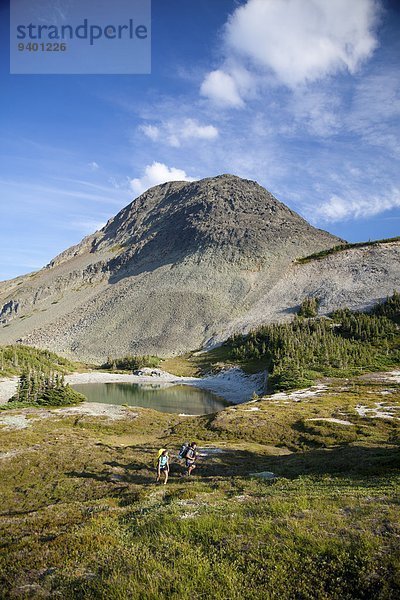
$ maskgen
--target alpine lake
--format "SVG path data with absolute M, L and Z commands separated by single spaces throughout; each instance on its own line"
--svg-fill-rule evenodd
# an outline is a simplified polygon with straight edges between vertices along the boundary
M 153 383 L 147 384 L 119 383 L 88 383 L 71 386 L 86 397 L 87 401 L 91 402 L 149 408 L 162 412 L 189 415 L 201 415 L 219 412 L 231 404 L 226 400 L 206 390 L 186 385 L 169 385 Z

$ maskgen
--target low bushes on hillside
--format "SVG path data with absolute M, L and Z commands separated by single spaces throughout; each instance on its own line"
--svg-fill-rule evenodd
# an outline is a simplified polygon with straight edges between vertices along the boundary
M 19 375 L 30 369 L 39 370 L 49 370 L 61 373 L 68 373 L 76 370 L 78 365 L 52 352 L 20 344 L 14 345 L 0 346 L 0 376 Z
M 350 249 L 357 248 L 361 248 L 373 246 L 378 246 L 383 244 L 392 243 L 400 241 L 400 237 L 394 237 L 392 238 L 387 238 L 378 240 L 374 240 L 365 242 L 349 243 L 343 243 L 322 251 L 314 253 L 305 257 L 298 258 L 296 262 L 303 264 L 316 260 L 321 260 L 328 256 Z
M 270 374 L 269 387 L 273 390 L 282 390 L 308 386 L 319 376 L 344 376 L 366 371 L 387 369 L 400 363 L 400 330 L 396 321 L 399 315 L 400 295 L 396 292 L 393 296 L 375 307 L 371 313 L 359 313 L 344 309 L 336 311 L 328 318 L 305 318 L 297 317 L 290 323 L 265 325 L 244 336 L 235 334 L 227 342 L 231 349 L 231 359 L 240 362 L 261 359 L 266 363 Z
M 114 358 L 108 357 L 107 361 L 101 367 L 102 369 L 135 371 L 136 370 L 147 367 L 150 368 L 154 368 L 158 367 L 160 363 L 160 359 L 155 356 L 146 355 L 142 356 L 135 356 L 130 355 L 119 358 Z

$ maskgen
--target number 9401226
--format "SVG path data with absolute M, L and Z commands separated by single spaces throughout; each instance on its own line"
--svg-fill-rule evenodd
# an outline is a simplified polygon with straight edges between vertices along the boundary
M 18 43 L 18 50 L 22 52 L 22 51 L 37 52 L 63 52 L 67 50 L 67 43 L 54 43 L 50 42 L 42 43 L 30 42 L 26 44 L 22 43 Z

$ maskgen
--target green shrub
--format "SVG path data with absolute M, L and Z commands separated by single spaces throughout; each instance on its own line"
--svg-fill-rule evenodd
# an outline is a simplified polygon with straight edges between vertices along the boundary
M 58 389 L 50 389 L 43 393 L 43 394 L 36 402 L 37 405 L 42 406 L 62 406 L 73 405 L 86 400 L 84 396 L 73 389 L 67 384 L 64 388 Z
M 317 297 L 308 297 L 303 300 L 300 306 L 298 313 L 298 315 L 308 318 L 316 317 L 318 314 L 318 312 L 320 301 Z
M 299 389 L 308 387 L 313 384 L 313 379 L 307 378 L 302 372 L 296 369 L 290 371 L 288 370 L 284 370 L 280 372 L 274 372 L 270 377 L 268 382 L 271 388 L 275 390 L 280 390 L 284 391 L 294 389 Z
M 161 359 L 155 356 L 146 355 L 142 356 L 135 356 L 129 355 L 124 357 L 118 358 L 114 358 L 109 357 L 105 363 L 101 366 L 102 369 L 123 370 L 135 371 L 136 370 L 147 367 L 150 368 L 158 368 Z

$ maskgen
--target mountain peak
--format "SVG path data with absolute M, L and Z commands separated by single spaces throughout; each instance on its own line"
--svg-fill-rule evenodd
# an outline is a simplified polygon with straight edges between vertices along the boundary
M 2 328 L 2 336 L 8 342 L 18 340 L 88 361 L 102 361 L 107 355 L 146 354 L 171 355 L 199 347 L 250 315 L 263 319 L 265 312 L 264 299 L 283 282 L 295 259 L 339 244 L 342 240 L 313 227 L 257 183 L 229 174 L 190 182 L 168 182 L 151 188 L 124 208 L 101 229 L 67 250 L 32 277 L 25 277 L 0 287 L 0 315 L 7 329 Z M 279 311 L 291 311 L 280 306 Z
M 129 255 L 129 262 L 153 262 L 161 257 L 174 263 L 186 256 L 208 251 L 219 254 L 220 261 L 243 261 L 249 264 L 266 260 L 280 252 L 293 256 L 293 244 L 298 244 L 297 255 L 303 254 L 302 250 L 319 243 L 327 247 L 342 241 L 327 233 L 315 229 L 297 214 L 279 201 L 269 192 L 254 181 L 246 180 L 229 173 L 191 182 L 169 182 L 149 189 L 117 214 L 97 235 L 92 248 L 92 252 L 118 245 L 124 247 Z

